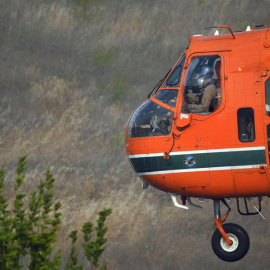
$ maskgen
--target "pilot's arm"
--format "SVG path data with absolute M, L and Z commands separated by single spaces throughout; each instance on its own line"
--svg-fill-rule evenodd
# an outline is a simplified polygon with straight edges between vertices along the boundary
M 189 111 L 190 110 L 195 109 L 203 111 L 208 111 L 212 100 L 213 99 L 216 97 L 217 93 L 217 89 L 215 85 L 213 84 L 209 85 L 204 89 L 204 91 L 202 98 L 201 103 L 202 104 L 188 104 L 187 106 Z

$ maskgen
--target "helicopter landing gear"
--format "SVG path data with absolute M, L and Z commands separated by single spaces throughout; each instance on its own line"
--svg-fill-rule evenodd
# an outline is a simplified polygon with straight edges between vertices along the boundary
M 225 261 L 232 262 L 233 262 L 237 261 L 243 258 L 247 253 L 248 252 L 250 243 L 248 234 L 247 233 L 242 227 L 236 224 L 230 223 L 223 225 L 224 230 L 229 238 L 232 242 L 232 244 L 228 245 L 223 238 L 218 229 L 215 232 L 212 237 L 212 247 L 215 254 L 221 259 Z
M 221 259 L 225 261 L 232 262 L 238 261 L 244 257 L 247 253 L 249 249 L 250 244 L 249 237 L 246 231 L 240 226 L 236 224 L 230 223 L 226 224 L 222 226 L 222 224 L 226 219 L 231 209 L 223 198 L 221 201 L 227 206 L 228 210 L 224 217 L 220 218 L 220 200 L 216 200 L 214 200 L 214 205 L 215 221 L 217 228 L 212 237 L 212 247 L 215 254 Z

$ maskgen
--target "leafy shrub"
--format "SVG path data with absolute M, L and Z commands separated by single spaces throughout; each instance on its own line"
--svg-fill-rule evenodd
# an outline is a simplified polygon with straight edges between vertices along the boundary
M 123 100 L 127 93 L 128 93 L 130 86 L 129 82 L 120 76 L 111 76 L 110 80 L 111 82 L 111 90 L 114 102 L 115 101 L 120 100 L 120 101 Z
M 100 13 L 100 8 L 99 3 L 100 5 L 100 0 L 73 0 L 72 5 L 72 12 L 74 16 L 85 22 L 88 22 L 95 17 L 96 18 Z
M 21 262 L 23 257 L 29 258 L 28 266 L 30 270 L 39 269 L 50 270 L 59 269 L 61 262 L 61 252 L 53 252 L 54 244 L 57 240 L 57 232 L 60 228 L 61 218 L 61 214 L 59 210 L 61 206 L 61 202 L 54 202 L 53 197 L 53 185 L 55 180 L 49 170 L 46 171 L 44 180 L 40 180 L 37 191 L 31 191 L 29 198 L 28 210 L 26 210 L 24 199 L 27 195 L 20 192 L 20 188 L 23 183 L 25 176 L 24 172 L 26 167 L 26 157 L 21 157 L 17 169 L 17 175 L 14 186 L 15 198 L 12 202 L 7 199 L 4 194 L 4 184 L 5 174 L 4 170 L 0 170 L 0 267 L 2 270 L 17 269 L 23 269 L 24 267 Z M 111 213 L 112 209 L 105 209 L 99 213 L 99 218 L 97 221 L 97 225 L 94 229 L 92 222 L 88 222 L 84 224 L 82 230 L 84 234 L 84 242 L 83 247 L 86 257 L 90 262 L 93 267 L 101 267 L 101 269 L 106 269 L 106 264 L 101 265 L 100 258 L 106 247 L 104 245 L 108 239 L 104 238 L 108 228 L 104 227 L 106 219 Z M 72 245 L 70 255 L 65 269 L 83 269 L 83 265 L 78 265 L 77 250 L 75 243 L 77 239 L 77 231 L 73 231 L 69 236 L 72 240 Z M 93 231 L 96 233 L 96 239 L 91 241 Z
M 100 68 L 103 72 L 104 71 L 110 67 L 111 67 L 112 64 L 114 59 L 116 58 L 118 54 L 118 49 L 114 46 L 109 47 L 111 48 L 96 48 L 93 53 L 93 57 L 95 64 L 97 64 Z
M 114 149 L 118 147 L 125 141 L 125 137 L 123 133 L 119 132 L 115 134 L 110 137 L 110 141 L 109 139 L 111 149 Z
M 118 101 L 122 101 L 130 90 L 130 83 L 126 79 L 121 76 L 118 76 L 112 75 L 110 76 L 109 76 L 108 80 L 104 81 L 105 80 L 99 80 L 99 85 L 103 91 L 105 95 L 108 95 L 112 100 L 115 104 Z

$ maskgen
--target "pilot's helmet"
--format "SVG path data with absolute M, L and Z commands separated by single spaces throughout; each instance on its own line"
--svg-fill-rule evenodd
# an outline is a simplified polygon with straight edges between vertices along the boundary
M 205 83 L 206 79 L 211 78 L 212 78 L 214 73 L 213 68 L 208 65 L 203 65 L 200 70 L 198 74 L 198 85 L 202 87 L 206 84 Z

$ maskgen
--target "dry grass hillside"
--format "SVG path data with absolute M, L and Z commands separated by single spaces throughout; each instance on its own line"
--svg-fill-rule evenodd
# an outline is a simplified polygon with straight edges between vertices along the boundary
M 56 179 L 55 193 L 62 202 L 62 226 L 57 247 L 63 250 L 63 260 L 66 255 L 65 250 L 69 232 L 79 228 L 88 220 L 95 221 L 96 213 L 104 207 L 109 207 L 114 210 L 107 223 L 109 227 L 107 249 L 103 256 L 115 262 L 115 267 L 122 270 L 151 269 L 155 270 L 184 269 L 269 269 L 270 258 L 267 254 L 270 244 L 269 202 L 265 199 L 263 203 L 266 222 L 259 217 L 242 217 L 237 215 L 236 204 L 232 202 L 233 211 L 228 220 L 243 225 L 250 234 L 251 246 L 249 253 L 242 261 L 230 264 L 221 261 L 214 256 L 210 241 L 214 230 L 212 202 L 206 202 L 203 210 L 180 211 L 174 207 L 169 196 L 152 188 L 142 191 L 140 181 L 131 169 L 124 151 L 124 129 L 126 121 L 135 107 L 145 99 L 155 84 L 169 70 L 188 43 L 188 36 L 195 34 L 210 34 L 204 27 L 220 24 L 228 24 L 235 30 L 244 30 L 247 25 L 270 24 L 269 17 L 270 0 L 253 1 L 249 0 L 232 1 L 196 0 L 141 1 L 123 0 L 76 0 L 0 0 L 0 94 L 0 165 L 8 171 L 7 187 L 11 187 L 18 157 L 28 154 L 28 165 L 25 189 L 30 190 L 36 185 L 46 168 L 50 168 Z

